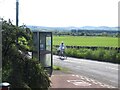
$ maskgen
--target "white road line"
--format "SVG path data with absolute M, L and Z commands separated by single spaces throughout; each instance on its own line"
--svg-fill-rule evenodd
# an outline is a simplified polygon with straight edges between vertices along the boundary
M 84 77 L 81 77 L 81 79 L 84 79 Z
M 89 83 L 82 80 L 67 80 L 67 82 L 71 83 L 77 86 L 88 86 L 93 85 Z
M 76 75 L 76 77 L 79 77 L 79 75 Z
M 96 82 L 101 85 L 103 83 L 100 82 Z
M 92 80 L 87 78 L 86 80 L 89 82 Z
M 76 75 L 71 75 L 74 76 Z

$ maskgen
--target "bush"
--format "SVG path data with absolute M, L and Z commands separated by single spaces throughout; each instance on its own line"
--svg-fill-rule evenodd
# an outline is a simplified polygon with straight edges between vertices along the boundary
M 57 55 L 57 48 L 55 47 L 52 48 L 53 54 Z
M 30 90 L 36 88 L 40 89 L 40 90 L 44 89 L 42 90 L 48 89 L 49 85 L 50 87 L 50 82 L 49 78 L 47 74 L 44 70 L 42 66 L 38 60 L 32 59 L 27 58 L 27 56 L 28 52 L 33 51 L 32 36 L 32 32 L 27 27 L 23 26 L 17 27 L 15 26 L 11 23 L 10 22 L 8 23 L 5 21 L 3 21 L 2 25 L 2 29 L 3 31 L 1 36 L 5 38 L 2 38 L 2 72 L 3 70 L 2 77 L 3 78 L 2 82 L 9 82 L 11 85 L 11 90 L 15 90 L 19 88 L 24 89 L 22 88 Z
M 98 49 L 93 51 L 93 59 L 103 61 L 103 58 L 105 53 L 104 49 L 102 49 L 98 48 Z
M 116 63 L 117 61 L 120 65 L 120 54 L 119 52 L 116 56 Z
M 72 53 L 72 49 L 70 48 L 71 49 L 66 49 L 65 52 L 67 56 L 73 56 Z
M 104 59 L 106 62 L 110 61 L 111 57 L 110 55 L 110 51 L 106 50 L 104 55 Z
M 91 59 L 101 61 L 109 62 L 116 63 L 120 63 L 120 53 L 117 53 L 117 50 L 113 49 L 109 50 L 106 50 L 102 48 L 99 48 L 95 50 L 83 48 L 78 49 L 72 48 L 68 48 L 66 51 L 66 55 L 72 57 L 80 58 Z
M 24 76 L 23 81 L 24 79 L 25 83 L 27 83 L 27 85 L 34 89 L 35 88 L 45 89 L 46 87 L 46 89 L 50 86 L 50 82 L 47 72 L 45 72 L 43 67 L 42 66 L 39 62 L 38 60 L 31 60 L 33 59 L 25 61 L 24 67 L 23 71 L 24 69 L 23 73 L 24 71 L 23 78 Z
M 92 52 L 94 52 L 90 49 L 88 49 L 86 53 L 86 54 L 85 58 L 90 59 L 92 59 Z

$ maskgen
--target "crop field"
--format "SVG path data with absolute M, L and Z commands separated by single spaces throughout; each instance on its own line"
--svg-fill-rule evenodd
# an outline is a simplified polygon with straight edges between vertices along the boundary
M 67 47 L 67 45 L 70 46 L 101 46 L 104 47 L 102 46 L 109 47 L 119 47 L 118 44 L 118 38 L 116 37 L 104 37 L 100 36 L 102 37 L 98 36 L 53 36 L 53 45 L 58 45 L 63 41 Z

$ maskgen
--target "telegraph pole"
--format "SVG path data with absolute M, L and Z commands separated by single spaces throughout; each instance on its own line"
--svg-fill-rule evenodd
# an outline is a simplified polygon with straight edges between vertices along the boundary
M 16 0 L 16 26 L 18 26 L 19 18 L 18 19 L 19 11 L 19 0 Z

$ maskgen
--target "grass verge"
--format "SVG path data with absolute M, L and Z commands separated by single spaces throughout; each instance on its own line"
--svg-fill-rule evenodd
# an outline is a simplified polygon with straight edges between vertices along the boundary
M 53 70 L 57 70 L 65 72 L 68 72 L 71 71 L 67 68 L 55 65 L 53 66 Z

